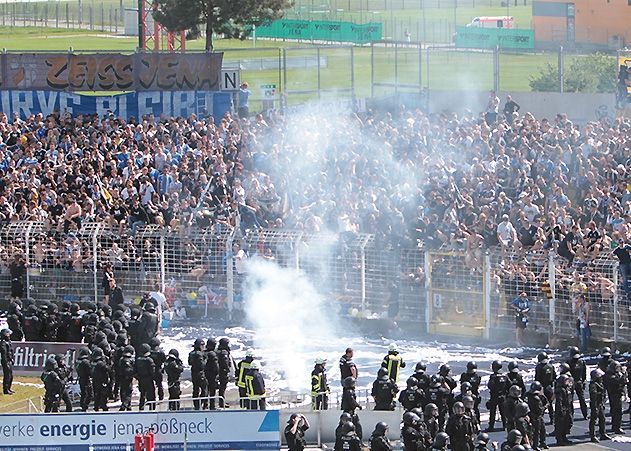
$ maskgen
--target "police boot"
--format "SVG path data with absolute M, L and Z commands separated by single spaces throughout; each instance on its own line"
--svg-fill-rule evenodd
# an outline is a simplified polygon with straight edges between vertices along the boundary
M 603 441 L 607 440 L 611 440 L 611 437 L 605 433 L 604 433 L 600 435 L 600 440 Z

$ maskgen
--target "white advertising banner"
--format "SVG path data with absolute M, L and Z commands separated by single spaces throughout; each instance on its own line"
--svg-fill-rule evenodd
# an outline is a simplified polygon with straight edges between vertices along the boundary
M 265 411 L 187 411 L 96 413 L 69 413 L 30 415 L 0 415 L 0 448 L 4 451 L 125 451 L 134 449 L 135 434 L 155 433 L 155 451 L 178 450 L 202 451 L 209 450 L 237 450 L 280 449 L 279 410 Z

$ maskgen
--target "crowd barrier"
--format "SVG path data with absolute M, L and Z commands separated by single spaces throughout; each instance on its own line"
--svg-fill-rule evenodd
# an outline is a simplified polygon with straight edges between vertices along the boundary
M 8 261 L 17 250 L 23 252 L 27 261 L 24 296 L 37 301 L 98 301 L 103 299 L 102 268 L 104 263 L 112 263 L 117 284 L 121 286 L 127 302 L 138 303 L 143 294 L 161 288 L 172 310 L 164 321 L 198 317 L 220 317 L 234 314 L 243 308 L 242 289 L 248 266 L 236 263 L 233 246 L 238 243 L 250 259 L 260 258 L 275 262 L 281 267 L 301 270 L 341 315 L 362 319 L 416 323 L 419 331 L 440 335 L 463 335 L 489 339 L 497 332 L 514 330 L 515 321 L 510 303 L 520 292 L 526 292 L 531 302 L 528 329 L 536 333 L 561 338 L 572 338 L 575 333 L 576 315 L 573 302 L 578 293 L 585 293 L 591 305 L 592 337 L 606 341 L 631 342 L 629 303 L 618 273 L 618 260 L 609 253 L 576 258 L 573 267 L 552 251 L 515 252 L 477 249 L 469 251 L 449 249 L 429 250 L 412 241 L 386 239 L 367 234 L 310 233 L 275 229 L 262 229 L 250 231 L 188 228 L 170 231 L 151 226 L 140 228 L 131 236 L 101 224 L 85 223 L 77 233 L 69 237 L 47 230 L 44 223 L 22 222 L 9 224 L 0 229 L 0 253 L 3 257 L 0 275 L 0 297 L 9 298 Z

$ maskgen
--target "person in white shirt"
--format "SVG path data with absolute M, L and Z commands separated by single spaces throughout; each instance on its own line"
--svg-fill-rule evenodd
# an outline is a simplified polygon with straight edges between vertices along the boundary
M 497 233 L 498 239 L 503 249 L 505 249 L 513 246 L 517 240 L 517 235 L 516 231 L 514 227 L 510 221 L 508 215 L 503 215 L 501 223 L 497 227 Z

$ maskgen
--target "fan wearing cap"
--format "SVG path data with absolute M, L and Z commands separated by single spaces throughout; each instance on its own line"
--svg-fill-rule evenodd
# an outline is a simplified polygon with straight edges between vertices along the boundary
M 239 394 L 239 399 L 241 408 L 246 407 L 247 398 L 246 397 L 246 386 L 245 377 L 246 373 L 254 359 L 254 353 L 252 349 L 248 349 L 245 354 L 245 358 L 237 363 L 235 367 L 235 372 L 236 384 L 238 388 Z
M 303 451 L 306 446 L 306 441 L 304 437 L 305 431 L 309 429 L 310 425 L 304 415 L 297 413 L 293 413 L 290 417 L 284 431 L 285 437 L 289 451 Z
M 406 364 L 402 358 L 399 354 L 397 346 L 395 343 L 390 343 L 388 350 L 388 354 L 384 358 L 382 362 L 382 367 L 387 369 L 387 373 L 389 378 L 396 384 L 398 381 L 399 371 L 401 368 L 405 368 Z
M 573 346 L 568 349 L 568 359 L 566 362 L 570 368 L 570 372 L 574 380 L 574 390 L 579 400 L 581 411 L 584 419 L 587 419 L 587 405 L 584 393 L 586 378 L 586 365 L 577 346 Z
M 314 362 L 314 368 L 311 374 L 311 388 L 312 406 L 313 410 L 328 410 L 328 395 L 330 392 L 330 388 L 327 381 L 326 370 L 326 359 L 322 357 L 317 357 Z
M 10 337 L 11 337 L 11 330 L 6 328 L 0 331 L 0 361 L 3 372 L 3 394 L 7 395 L 11 395 L 14 393 L 11 389 L 13 378 L 13 374 L 14 352 Z
M 262 375 L 260 372 L 260 365 L 258 361 L 252 361 L 245 375 L 247 402 L 246 408 L 250 410 L 266 410 L 266 405 L 265 394 L 266 396 L 265 383 Z
M 589 430 L 590 438 L 592 442 L 597 443 L 601 440 L 607 440 L 611 438 L 605 433 L 605 415 L 604 411 L 605 397 L 605 387 L 603 381 L 604 372 L 598 368 L 596 368 L 590 372 L 591 380 L 589 386 L 590 407 Z M 599 438 L 596 437 L 595 432 L 596 421 L 598 420 Z

